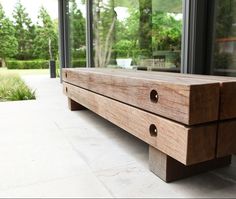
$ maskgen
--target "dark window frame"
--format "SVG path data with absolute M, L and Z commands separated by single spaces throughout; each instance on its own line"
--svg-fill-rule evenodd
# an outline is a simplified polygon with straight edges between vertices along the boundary
M 68 0 L 58 0 L 58 18 L 59 24 L 58 22 L 59 36 L 59 51 L 60 69 L 60 74 L 62 74 L 62 69 L 64 68 L 68 68 L 69 66 L 69 46 L 68 41 L 69 43 L 68 30 L 69 30 L 68 23 L 68 3 L 67 5 Z M 60 78 L 62 83 L 62 75 Z
M 212 5 L 213 0 L 185 0 L 185 9 L 184 14 L 185 12 L 184 21 L 183 41 L 182 62 L 183 64 L 181 73 L 200 74 L 208 74 L 209 72 L 207 65 L 209 60 L 208 56 L 210 51 L 209 46 L 209 38 L 212 37 L 210 32 L 213 23 L 209 20 L 213 17 L 209 16 L 212 14 L 209 10 Z

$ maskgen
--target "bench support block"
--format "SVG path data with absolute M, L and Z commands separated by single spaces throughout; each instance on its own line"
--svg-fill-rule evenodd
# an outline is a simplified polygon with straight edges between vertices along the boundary
M 68 98 L 68 108 L 72 111 L 83 110 L 87 109 L 85 107 L 75 101 L 70 98 Z
M 231 163 L 231 156 L 222 157 L 222 158 L 215 159 L 205 162 L 189 166 L 186 166 L 167 155 L 163 153 L 157 149 L 151 146 L 149 146 L 149 167 L 152 172 L 160 178 L 166 182 L 170 182 L 187 177 L 200 173 L 230 165 Z

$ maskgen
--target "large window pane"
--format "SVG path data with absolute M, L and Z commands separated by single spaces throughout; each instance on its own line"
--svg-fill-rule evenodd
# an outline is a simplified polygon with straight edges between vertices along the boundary
M 81 0 L 69 0 L 69 51 L 70 61 L 69 66 L 72 67 L 86 67 L 86 8 L 85 1 Z
M 225 75 L 236 76 L 236 0 L 217 0 L 216 2 L 215 29 L 215 35 L 213 49 L 212 74 L 222 75 Z
M 182 0 L 101 0 L 93 0 L 93 22 L 94 44 L 94 61 L 95 67 L 112 67 L 133 68 L 153 70 L 168 70 L 179 71 L 180 67 L 181 44 L 182 30 L 182 21 L 183 17 L 182 12 Z

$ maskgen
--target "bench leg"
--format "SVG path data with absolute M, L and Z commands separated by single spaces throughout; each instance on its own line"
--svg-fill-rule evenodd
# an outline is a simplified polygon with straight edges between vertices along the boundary
M 152 172 L 166 182 L 170 182 L 183 178 L 203 172 L 226 166 L 231 164 L 231 156 L 228 156 L 216 159 L 201 163 L 189 166 L 186 166 L 167 155 L 163 153 L 157 149 L 152 147 L 153 146 L 149 146 L 149 167 Z
M 75 101 L 70 98 L 68 98 L 68 108 L 72 111 L 82 110 L 87 109 L 85 107 Z

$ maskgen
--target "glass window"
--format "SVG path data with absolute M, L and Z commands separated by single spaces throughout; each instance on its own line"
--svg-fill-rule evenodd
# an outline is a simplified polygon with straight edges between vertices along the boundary
M 183 19 L 182 8 L 182 0 L 93 0 L 93 27 L 94 63 L 95 67 L 103 67 L 124 68 L 150 70 L 155 70 L 180 71 L 181 59 L 181 44 Z
M 72 67 L 86 67 L 86 5 L 84 0 L 69 0 L 69 29 L 68 27 L 69 35 L 69 66 Z
M 215 17 L 215 35 L 213 45 L 212 69 L 211 73 L 214 74 L 219 75 L 223 75 L 236 76 L 236 0 L 217 0 L 216 2 Z

